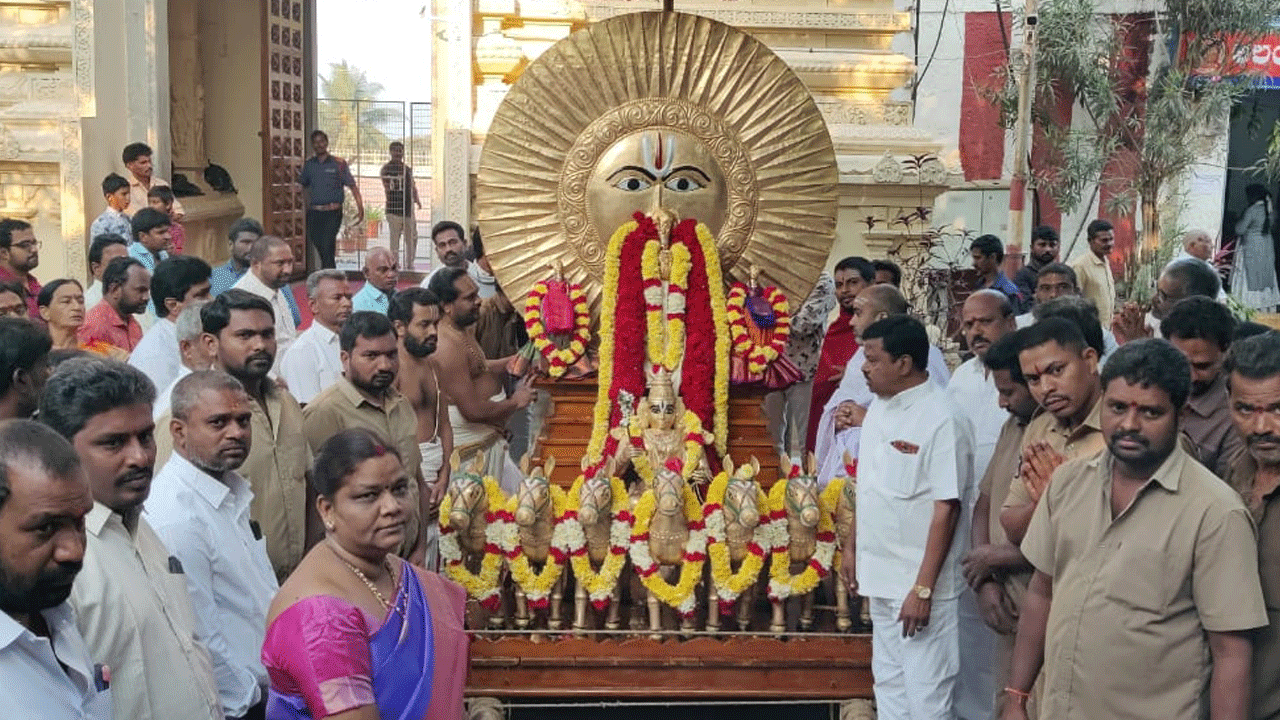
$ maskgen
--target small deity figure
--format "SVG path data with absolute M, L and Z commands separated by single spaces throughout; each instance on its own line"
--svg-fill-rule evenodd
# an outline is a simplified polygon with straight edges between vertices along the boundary
M 748 270 L 747 286 L 737 285 L 730 295 L 730 306 L 739 301 L 746 338 L 740 341 L 735 339 L 735 350 L 750 348 L 746 353 L 735 351 L 731 358 L 730 380 L 735 384 L 759 384 L 771 390 L 782 389 L 802 380 L 803 376 L 795 365 L 785 354 L 790 331 L 790 317 L 785 307 L 786 301 L 777 288 L 760 286 L 760 269 L 752 263 Z M 780 300 L 783 306 L 781 313 L 774 303 Z M 760 353 L 770 352 L 769 358 Z
M 703 448 L 714 441 L 713 435 L 703 430 L 696 417 L 686 411 L 682 401 L 677 397 L 669 373 L 661 368 L 653 377 L 645 398 L 623 426 L 616 428 L 611 432 L 618 441 L 618 449 L 614 457 L 620 475 L 629 466 L 634 466 L 642 481 L 641 486 L 632 490 L 638 493 L 651 487 L 654 470 L 664 467 L 669 460 L 678 459 L 686 469 L 686 480 L 695 485 L 704 484 L 710 481 L 710 470 Z M 690 435 L 697 437 L 696 449 L 687 443 Z M 697 453 L 694 458 L 689 457 L 689 453 Z
M 589 327 L 590 317 L 587 313 L 580 318 L 578 314 L 580 308 L 586 308 L 586 299 L 581 287 L 572 284 L 565 278 L 563 262 L 558 259 L 551 266 L 554 274 L 540 285 L 546 288 L 538 301 L 539 321 L 544 329 L 545 339 L 531 338 L 533 342 L 522 351 L 531 360 L 539 361 L 539 369 L 550 374 L 554 378 L 578 379 L 594 374 L 598 364 L 588 349 L 591 337 Z M 548 342 L 551 346 L 545 349 L 541 346 Z

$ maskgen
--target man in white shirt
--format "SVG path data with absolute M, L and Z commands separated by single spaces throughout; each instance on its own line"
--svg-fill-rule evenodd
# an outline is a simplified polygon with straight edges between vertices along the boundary
M 116 257 L 123 257 L 128 255 L 128 241 L 126 237 L 108 234 L 95 236 L 89 247 L 88 260 L 90 275 L 90 283 L 84 290 L 85 309 L 92 308 L 102 300 L 103 292 L 103 286 L 101 280 L 102 274 L 109 262 Z
M 435 248 L 438 262 L 420 283 L 420 287 L 428 289 L 433 276 L 446 267 L 466 268 L 468 274 L 477 285 L 479 296 L 482 300 L 492 297 L 498 292 L 495 277 L 478 261 L 469 261 L 466 256 L 468 246 L 465 232 L 460 224 L 446 220 L 437 223 L 432 229 L 432 243 Z M 483 257 L 483 249 L 477 249 L 477 257 Z
M 338 332 L 353 310 L 353 299 L 345 273 L 338 270 L 331 269 L 312 272 L 306 283 L 310 308 L 313 318 L 311 325 L 297 337 L 279 364 L 280 375 L 299 404 L 307 404 L 323 390 L 333 384 L 342 374 Z
M 959 667 L 958 597 L 964 585 L 959 559 L 965 550 L 969 524 L 961 510 L 967 505 L 967 488 L 972 487 L 973 451 L 972 427 L 941 387 L 929 381 L 927 366 L 929 342 L 924 326 L 913 318 L 897 315 L 876 322 L 863 332 L 864 374 L 877 400 L 865 412 L 857 489 L 858 521 L 852 537 L 846 538 L 841 575 L 849 590 L 867 597 L 873 626 L 872 668 L 878 717 L 882 720 L 950 720 L 955 717 L 954 698 Z
M 975 355 L 958 367 L 948 383 L 947 392 L 956 407 L 963 408 L 972 424 L 974 432 L 974 465 L 972 478 L 975 482 L 985 474 L 1008 414 L 1000 405 L 999 396 L 992 374 L 984 363 L 985 354 L 998 340 L 1015 331 L 1014 310 L 1005 293 L 985 288 L 971 294 L 962 306 L 961 327 L 967 346 Z M 961 643 L 966 651 L 962 654 L 956 699 L 956 715 L 963 720 L 987 720 L 993 716 L 995 695 L 996 636 L 983 620 L 973 591 L 966 586 L 960 597 L 959 614 Z M 966 489 L 967 504 L 962 511 L 971 519 L 978 494 L 976 487 Z
M 860 346 L 845 368 L 843 379 L 827 403 L 819 419 L 819 425 L 815 438 L 816 457 L 819 461 L 819 485 L 824 488 L 834 477 L 845 474 L 844 456 L 847 452 L 851 458 L 858 458 L 862 421 L 866 411 L 875 398 L 862 371 L 865 354 Z M 909 305 L 896 287 L 889 285 L 870 285 L 858 293 L 854 300 L 851 323 L 858 338 L 873 323 L 893 315 L 906 315 Z M 928 351 L 928 370 L 930 379 L 940 387 L 946 387 L 950 374 L 940 350 L 931 344 Z
M 160 262 L 151 278 L 151 297 L 156 307 L 157 320 L 130 354 L 129 363 L 143 371 L 157 388 L 167 388 L 176 378 L 182 366 L 182 360 L 177 340 L 175 320 L 188 303 L 209 300 L 211 267 L 204 261 L 191 255 L 176 255 Z
M 72 442 L 88 477 L 95 505 L 84 520 L 88 535 L 83 567 L 72 589 L 71 603 L 92 658 L 110 667 L 115 720 L 167 720 L 171 718 L 222 720 L 223 715 L 208 650 L 195 636 L 196 623 L 181 563 L 170 554 L 141 513 L 151 485 L 156 451 L 152 415 L 154 388 L 143 373 L 126 364 L 96 357 L 65 360 L 46 383 L 39 410 L 41 420 Z
M 236 472 L 248 456 L 252 439 L 250 399 L 240 382 L 221 371 L 201 371 L 179 381 L 172 395 L 172 421 L 160 432 L 171 431 L 174 453 L 154 479 L 152 492 L 146 503 L 146 516 L 164 542 L 182 564 L 196 614 L 198 635 L 211 651 L 223 711 L 228 718 L 263 717 L 269 680 L 260 658 L 268 609 L 279 587 L 259 531 L 248 514 L 253 495 L 248 482 Z
M 94 504 L 76 452 L 67 441 L 45 426 L 25 419 L 0 423 L 0 462 L 4 469 L 0 487 L 4 490 L 0 505 L 0 606 L 0 685 L 6 692 L 4 715 L 8 720 L 44 720 L 48 718 L 86 718 L 90 720 L 110 720 L 112 710 L 110 693 L 93 663 L 67 600 L 85 554 L 84 519 Z
M 178 373 L 172 381 L 159 392 L 153 410 L 153 418 L 157 423 L 170 409 L 172 390 L 181 379 L 195 371 L 207 370 L 212 366 L 213 356 L 204 342 L 200 339 L 203 332 L 201 316 L 201 308 L 208 304 L 208 300 L 192 302 L 186 305 L 178 315 L 174 325 L 181 361 Z
M 297 336 L 297 329 L 284 293 L 291 292 L 288 286 L 294 263 L 292 248 L 279 237 L 264 235 L 256 241 L 250 251 L 250 269 L 233 286 L 264 298 L 272 306 L 275 320 L 276 362 L 272 369 L 278 374 L 280 366 L 280 360 Z

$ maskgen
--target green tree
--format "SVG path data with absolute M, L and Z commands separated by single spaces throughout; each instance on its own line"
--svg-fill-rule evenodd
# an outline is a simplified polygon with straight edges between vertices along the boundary
M 394 103 L 379 102 L 385 86 L 368 77 L 367 72 L 344 61 L 329 64 L 329 74 L 320 76 L 320 99 L 318 105 L 319 126 L 330 135 L 331 152 L 357 163 L 367 153 L 373 162 L 380 162 L 390 141 L 403 135 L 403 111 Z
M 1214 58 L 1226 59 L 1230 37 L 1247 42 L 1262 35 L 1280 12 L 1280 0 L 1167 0 L 1151 14 L 1122 16 L 1103 14 L 1095 0 L 1052 0 L 1039 7 L 1036 121 L 1059 155 L 1052 168 L 1037 168 L 1036 180 L 1063 208 L 1074 209 L 1092 200 L 1100 184 L 1108 184 L 1125 208 L 1137 202 L 1144 230 L 1137 262 L 1152 261 L 1161 249 L 1161 224 L 1176 225 L 1176 219 L 1161 218 L 1162 192 L 1204 155 L 1203 132 L 1218 125 L 1250 86 L 1248 80 L 1195 72 Z M 1065 128 L 1049 109 L 1069 99 L 1088 119 Z M 1134 77 L 1130 61 L 1136 50 L 1127 37 L 1150 46 L 1136 49 L 1152 58 L 1147 74 Z M 1280 168 L 1280 143 L 1274 143 L 1272 166 Z

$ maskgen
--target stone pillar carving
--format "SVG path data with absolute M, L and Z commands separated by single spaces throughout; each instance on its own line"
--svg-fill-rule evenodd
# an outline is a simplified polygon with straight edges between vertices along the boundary
M 169 64 L 166 43 L 160 44 L 159 39 L 168 37 L 168 0 L 124 0 L 125 16 L 123 25 L 128 62 L 126 73 L 128 80 L 124 89 L 130 111 L 127 123 L 130 140 L 145 142 L 153 148 L 157 174 L 166 177 L 170 175 L 169 103 L 167 91 L 162 97 L 161 90 L 169 87 Z
M 432 54 L 432 223 L 449 218 L 469 228 L 470 216 L 472 89 L 471 35 L 472 15 L 472 0 L 433 0 Z
M 170 84 L 169 89 L 171 114 L 169 124 L 172 146 L 173 168 L 203 168 L 207 161 L 204 132 L 205 115 L 203 81 L 203 70 L 199 45 L 198 5 L 192 0 L 174 0 L 169 7 L 169 36 Z
M 86 239 L 85 210 L 83 203 L 84 192 L 81 125 L 79 119 L 65 119 L 60 124 L 62 156 L 60 166 L 60 218 L 64 268 L 67 275 L 85 280 L 88 275 L 86 252 Z

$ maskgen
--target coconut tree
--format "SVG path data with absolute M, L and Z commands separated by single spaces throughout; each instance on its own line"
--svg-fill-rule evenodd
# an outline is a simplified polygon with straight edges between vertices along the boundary
M 365 71 L 344 61 L 329 64 L 329 72 L 320 76 L 321 99 L 318 104 L 319 127 L 329 133 L 331 152 L 358 163 L 366 152 L 373 158 L 382 158 L 390 141 L 403 137 L 404 114 L 401 103 L 378 101 L 384 90 L 384 85 L 371 79 Z

